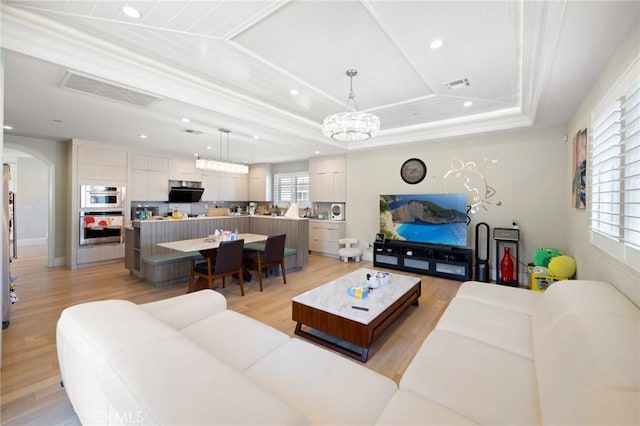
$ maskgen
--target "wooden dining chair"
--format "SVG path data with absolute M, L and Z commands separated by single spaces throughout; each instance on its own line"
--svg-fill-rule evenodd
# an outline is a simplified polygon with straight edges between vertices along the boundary
M 263 251 L 257 250 L 248 252 L 246 255 L 245 260 L 250 263 L 257 265 L 259 281 L 260 291 L 263 291 L 263 270 L 266 276 L 268 276 L 268 267 L 280 265 L 280 267 L 283 279 L 283 283 L 286 284 L 286 276 L 284 258 L 284 254 L 286 239 L 286 234 L 268 235 Z
M 243 255 L 244 239 L 232 241 L 221 241 L 217 250 L 211 250 L 212 253 L 203 252 L 204 260 L 200 259 L 192 259 L 191 271 L 190 275 L 188 292 L 195 292 L 195 282 L 194 277 L 201 277 L 208 279 L 208 287 L 212 290 L 215 279 L 222 278 L 222 287 L 225 288 L 225 278 L 231 276 L 237 275 L 241 291 L 241 295 L 244 296 L 243 275 Z

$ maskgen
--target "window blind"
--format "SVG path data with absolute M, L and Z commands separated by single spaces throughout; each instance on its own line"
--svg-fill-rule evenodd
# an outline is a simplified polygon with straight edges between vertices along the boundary
M 636 75 L 630 80 L 627 74 L 622 80 L 625 84 L 618 92 L 617 98 L 597 107 L 592 115 L 591 122 L 591 136 L 589 146 L 589 154 L 590 216 L 589 220 L 592 243 L 601 249 L 632 267 L 636 270 L 640 270 L 640 79 Z
M 278 174 L 274 175 L 274 191 L 276 203 L 281 202 L 300 202 L 309 200 L 309 178 L 308 173 L 288 173 L 284 174 Z
M 637 79 L 622 103 L 622 133 L 624 142 L 623 191 L 624 210 L 623 215 L 624 220 L 623 231 L 623 242 L 640 249 L 640 83 Z

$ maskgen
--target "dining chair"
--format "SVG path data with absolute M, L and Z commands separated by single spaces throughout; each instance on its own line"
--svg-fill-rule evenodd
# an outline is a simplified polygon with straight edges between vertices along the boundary
M 286 238 L 286 234 L 280 234 L 276 235 L 269 235 L 264 246 L 264 250 L 247 251 L 245 259 L 248 263 L 251 263 L 257 265 L 259 281 L 260 291 L 263 291 L 263 270 L 266 276 L 268 276 L 268 267 L 279 265 L 283 279 L 283 283 L 286 284 L 286 276 L 284 259 L 284 255 Z
M 191 259 L 191 269 L 188 292 L 195 292 L 194 281 L 195 276 L 208 279 L 208 287 L 212 290 L 215 279 L 222 278 L 222 287 L 225 288 L 225 278 L 231 276 L 237 275 L 241 291 L 241 295 L 244 296 L 243 273 L 243 255 L 244 239 L 232 241 L 222 241 L 217 249 L 208 251 L 202 253 L 205 259 Z

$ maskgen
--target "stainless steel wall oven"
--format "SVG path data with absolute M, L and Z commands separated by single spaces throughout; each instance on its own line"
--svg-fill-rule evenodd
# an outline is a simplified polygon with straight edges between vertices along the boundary
M 88 245 L 116 243 L 122 243 L 124 234 L 124 215 L 122 210 L 103 210 L 99 211 L 80 211 L 80 222 L 79 242 L 81 246 Z
M 81 208 L 120 208 L 124 207 L 125 187 L 109 186 L 81 185 L 80 198 Z

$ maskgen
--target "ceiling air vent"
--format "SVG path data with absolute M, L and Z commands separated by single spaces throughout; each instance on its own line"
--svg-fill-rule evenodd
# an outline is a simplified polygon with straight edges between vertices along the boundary
M 446 88 L 451 90 L 452 89 L 457 89 L 466 87 L 470 86 L 470 84 L 467 78 L 463 78 L 465 79 L 460 79 L 447 82 L 443 83 Z
M 71 90 L 104 98 L 140 107 L 148 108 L 161 99 L 160 97 L 102 80 L 92 76 L 77 73 L 69 70 L 61 83 L 61 87 Z

